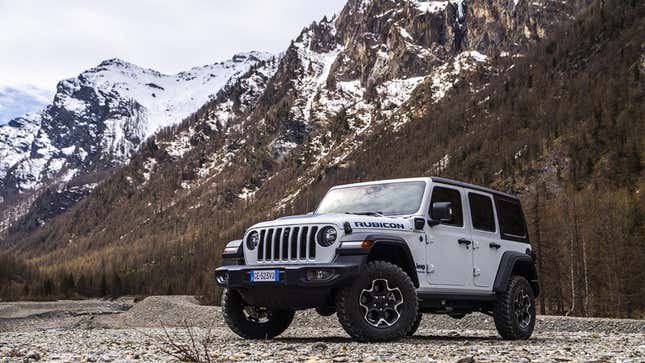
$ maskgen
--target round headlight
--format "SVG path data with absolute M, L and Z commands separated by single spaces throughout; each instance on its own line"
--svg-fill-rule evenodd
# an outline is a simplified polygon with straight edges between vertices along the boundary
M 259 234 L 257 231 L 253 231 L 247 236 L 246 245 L 249 250 L 252 250 L 256 248 L 259 242 Z
M 328 247 L 332 245 L 337 239 L 338 236 L 335 228 L 331 226 L 328 226 L 321 229 L 319 235 L 318 241 L 320 245 L 324 247 Z

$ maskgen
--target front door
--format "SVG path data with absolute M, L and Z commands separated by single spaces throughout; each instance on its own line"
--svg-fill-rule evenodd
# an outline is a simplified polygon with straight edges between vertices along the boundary
M 465 197 L 463 188 L 439 184 L 434 184 L 432 189 L 429 216 L 434 219 L 431 212 L 433 203 L 440 202 L 451 202 L 453 209 L 453 220 L 449 222 L 443 222 L 438 225 L 426 227 L 428 237 L 427 252 L 428 267 L 426 276 L 430 285 L 451 286 L 464 286 L 472 281 L 472 249 L 468 227 L 465 223 L 464 214 Z

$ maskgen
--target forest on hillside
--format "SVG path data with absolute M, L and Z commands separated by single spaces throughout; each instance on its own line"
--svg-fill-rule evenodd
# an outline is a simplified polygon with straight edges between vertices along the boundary
M 529 224 L 532 243 L 538 255 L 538 270 L 543 288 L 539 300 L 539 313 L 587 316 L 645 317 L 645 209 L 643 167 L 645 104 L 645 6 L 641 1 L 597 0 L 575 20 L 535 46 L 520 60 L 494 59 L 498 73 L 482 76 L 458 87 L 436 107 L 410 115 L 414 120 L 396 132 L 385 125 L 342 165 L 317 171 L 316 182 L 301 190 L 292 203 L 275 211 L 280 199 L 296 190 L 295 180 L 307 172 L 305 166 L 313 156 L 297 148 L 293 155 L 278 162 L 261 153 L 248 154 L 251 165 L 227 172 L 224 184 L 211 187 L 218 198 L 185 200 L 173 206 L 167 202 L 183 179 L 192 177 L 189 165 L 167 167 L 162 181 L 150 186 L 144 195 L 127 183 L 128 166 L 95 190 L 90 197 L 37 233 L 13 234 L 28 246 L 39 248 L 37 256 L 18 249 L 0 258 L 0 295 L 1 299 L 112 296 L 127 294 L 198 293 L 207 301 L 216 303 L 219 292 L 212 281 L 212 270 L 219 264 L 219 255 L 226 241 L 239 238 L 247 226 L 270 217 L 311 211 L 329 187 L 341 183 L 397 177 L 440 175 L 520 194 Z M 251 199 L 239 200 L 233 191 L 260 176 L 253 174 L 259 169 L 276 173 Z M 430 104 L 431 92 L 420 85 L 411 102 L 418 105 Z M 121 228 L 152 209 L 154 215 L 126 231 Z M 154 143 L 147 143 L 142 157 L 132 161 L 131 168 L 144 161 L 146 153 L 157 153 Z M 341 114 L 336 118 L 336 137 L 342 137 L 347 125 Z M 66 246 L 69 240 L 82 236 L 84 244 Z M 124 235 L 137 240 L 136 245 L 121 241 Z M 199 203 L 207 208 L 192 208 Z

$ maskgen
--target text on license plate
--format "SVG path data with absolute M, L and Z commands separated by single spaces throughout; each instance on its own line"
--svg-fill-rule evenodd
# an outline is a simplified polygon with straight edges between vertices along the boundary
M 250 281 L 253 282 L 279 282 L 279 270 L 251 270 Z

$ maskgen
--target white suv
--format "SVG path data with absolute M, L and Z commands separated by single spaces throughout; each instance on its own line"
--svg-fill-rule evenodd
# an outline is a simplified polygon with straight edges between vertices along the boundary
M 336 186 L 330 189 L 315 212 L 306 215 L 286 217 L 256 224 L 247 230 L 243 239 L 228 243 L 223 254 L 223 266 L 215 271 L 216 282 L 224 289 L 222 307 L 227 324 L 237 334 L 246 338 L 264 339 L 277 336 L 289 327 L 296 310 L 315 308 L 322 316 L 337 313 L 339 321 L 348 334 L 360 341 L 378 341 L 391 340 L 414 334 L 424 313 L 441 313 L 459 319 L 472 312 L 477 311 L 493 316 L 497 330 L 504 339 L 529 339 L 535 324 L 535 298 L 539 292 L 538 280 L 520 201 L 514 196 L 486 188 L 442 178 L 433 177 L 389 180 Z

